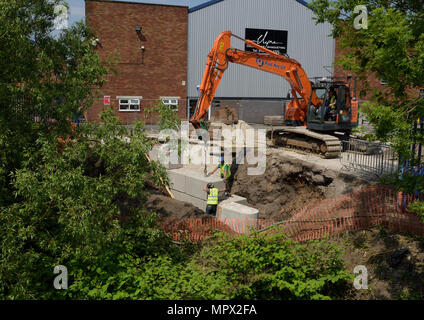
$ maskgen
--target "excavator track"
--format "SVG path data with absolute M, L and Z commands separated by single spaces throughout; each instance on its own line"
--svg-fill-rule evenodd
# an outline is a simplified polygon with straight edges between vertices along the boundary
M 339 138 L 328 134 L 323 134 L 309 130 L 304 127 L 279 127 L 273 130 L 273 140 L 274 145 L 279 145 L 309 152 L 315 153 L 327 159 L 336 158 L 340 157 L 341 147 L 341 142 Z

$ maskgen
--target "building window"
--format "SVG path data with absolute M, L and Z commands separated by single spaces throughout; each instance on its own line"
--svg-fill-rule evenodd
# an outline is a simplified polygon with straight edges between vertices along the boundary
M 178 101 L 179 97 L 161 97 L 162 103 L 170 107 L 171 109 L 178 110 Z
M 140 99 L 138 98 L 119 98 L 119 111 L 128 111 L 132 112 L 136 111 L 140 111 Z

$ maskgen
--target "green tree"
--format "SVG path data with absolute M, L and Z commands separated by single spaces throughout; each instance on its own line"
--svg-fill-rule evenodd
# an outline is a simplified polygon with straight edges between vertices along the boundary
M 58 0 L 51 1 L 45 0 L 36 1 L 26 0 L 0 0 L 0 150 L 0 207 L 13 202 L 10 174 L 21 167 L 26 149 L 34 145 L 40 134 L 66 135 L 70 133 L 70 123 L 66 120 L 91 106 L 96 93 L 93 89 L 102 85 L 108 72 L 107 65 L 103 64 L 91 44 L 93 33 L 80 22 L 61 32 L 55 30 L 55 19 L 54 6 L 68 4 Z M 34 121 L 36 116 L 39 120 L 38 124 Z M 54 119 L 54 126 L 50 123 Z
M 178 114 L 177 110 L 172 108 L 165 104 L 160 100 L 151 103 L 150 108 L 145 110 L 147 114 L 152 114 L 156 113 L 158 116 L 158 124 L 160 130 L 169 129 L 178 130 L 181 125 L 181 119 Z
M 328 244 L 324 241 L 302 244 L 286 239 L 282 233 L 273 236 L 263 235 L 254 237 L 246 236 L 230 238 L 222 234 L 200 246 L 186 245 L 178 251 L 164 253 L 148 257 L 122 260 L 121 265 L 127 266 L 108 278 L 99 276 L 103 272 L 99 269 L 97 274 L 85 274 L 69 288 L 78 299 L 154 299 L 179 300 L 183 299 L 224 300 L 233 299 L 290 300 L 313 299 L 317 300 L 342 298 L 347 292 L 353 281 L 353 274 L 344 269 L 344 264 L 340 257 L 340 249 Z M 191 254 L 184 253 L 184 249 L 190 249 Z
M 166 180 L 165 171 L 154 162 L 149 162 L 145 155 L 151 147 L 141 123 L 137 124 L 131 139 L 125 137 L 126 131 L 111 109 L 101 115 L 103 124 L 88 124 L 76 132 L 73 140 L 62 147 L 52 135 L 41 135 L 24 156 L 23 167 L 14 173 L 12 181 L 16 196 L 20 200 L 2 209 L 0 216 L 0 297 L 9 299 L 58 298 L 64 293 L 53 289 L 53 268 L 57 265 L 64 265 L 68 268 L 71 283 L 78 282 L 79 276 L 89 274 L 93 278 L 93 273 L 105 280 L 120 270 L 122 260 L 127 262 L 125 269 L 129 267 L 131 255 L 140 259 L 147 256 L 169 250 L 170 244 L 166 237 L 159 231 L 155 215 L 142 208 L 152 186 L 162 186 L 161 178 Z M 90 283 L 84 283 L 85 287 L 90 287 Z
M 414 155 L 409 147 L 412 143 L 424 143 L 424 137 L 413 133 L 412 124 L 419 118 L 424 119 L 424 99 L 420 99 L 416 94 L 412 95 L 410 90 L 424 87 L 424 20 L 424 3 L 420 0 L 376 0 L 365 2 L 361 0 L 314 0 L 309 4 L 316 14 L 317 23 L 329 22 L 332 26 L 332 36 L 337 37 L 341 47 L 346 53 L 335 63 L 344 70 L 354 72 L 359 78 L 365 89 L 371 90 L 372 96 L 369 102 L 365 104 L 362 110 L 367 118 L 374 126 L 377 139 L 391 143 L 392 147 L 406 160 L 414 160 Z M 354 10 L 357 5 L 366 5 L 368 13 L 368 27 L 357 30 L 354 25 L 355 18 L 360 14 Z M 377 79 L 387 81 L 385 92 L 370 88 L 367 77 L 371 74 L 375 74 Z M 424 182 L 422 178 L 407 181 L 407 186 L 414 190 Z
M 360 0 L 313 0 L 310 4 L 317 16 L 316 19 L 317 23 L 329 22 L 333 27 L 332 36 L 337 37 L 342 49 L 348 49 L 346 54 L 342 55 L 337 63 L 342 69 L 352 71 L 360 77 L 363 84 L 368 85 L 367 76 L 370 72 L 375 73 L 378 79 L 387 81 L 388 93 L 374 91 L 374 98 L 376 102 L 383 102 L 392 104 L 406 101 L 410 102 L 411 98 L 407 94 L 407 89 L 421 87 L 424 82 L 424 76 L 422 72 L 424 65 L 424 3 L 419 0 L 377 0 L 365 2 Z M 368 13 L 368 24 L 367 28 L 356 29 L 354 23 L 359 14 L 354 11 L 357 5 L 365 5 Z

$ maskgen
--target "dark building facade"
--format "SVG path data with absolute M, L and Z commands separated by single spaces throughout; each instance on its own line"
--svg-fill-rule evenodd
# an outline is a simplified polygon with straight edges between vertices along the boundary
M 96 47 L 101 58 L 105 61 L 115 50 L 119 53 L 118 74 L 109 76 L 106 84 L 100 89 L 104 96 L 110 97 L 110 102 L 119 117 L 123 120 L 124 124 L 130 124 L 135 120 L 141 120 L 147 123 L 156 122 L 156 117 L 148 115 L 145 111 L 152 103 L 161 100 L 172 108 L 177 108 L 179 114 L 182 118 L 186 118 L 187 71 L 188 7 L 169 5 L 162 5 L 115 1 L 99 0 L 85 0 L 86 22 L 95 32 L 97 37 Z M 108 103 L 102 98 L 87 111 L 86 116 L 87 121 L 99 121 L 99 115 Z

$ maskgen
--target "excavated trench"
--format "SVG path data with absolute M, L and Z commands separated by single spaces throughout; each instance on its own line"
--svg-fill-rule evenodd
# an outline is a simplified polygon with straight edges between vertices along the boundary
M 272 150 L 268 150 L 267 155 L 267 166 L 264 174 L 256 176 L 247 174 L 248 164 L 243 164 L 238 166 L 235 173 L 231 191 L 234 194 L 247 198 L 249 204 L 259 210 L 259 218 L 272 219 L 270 220 L 280 221 L 288 219 L 303 207 L 310 203 L 349 192 L 368 184 L 367 182 L 352 176 L 339 172 L 327 169 L 324 167 L 287 156 L 278 151 Z

